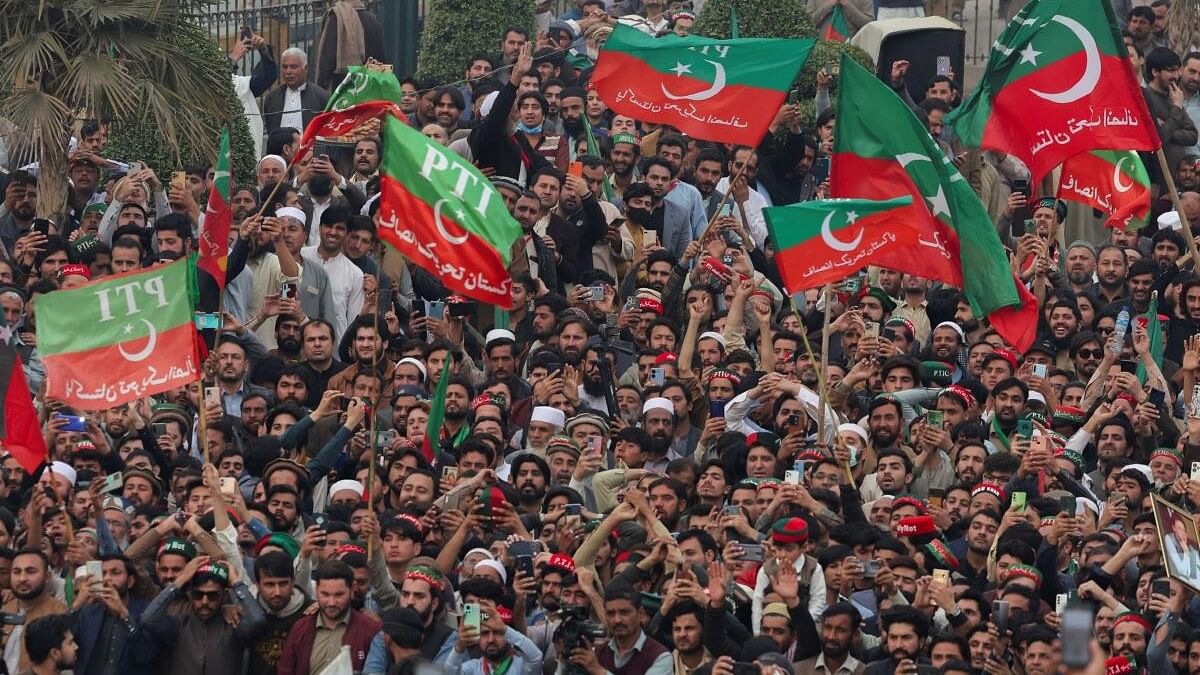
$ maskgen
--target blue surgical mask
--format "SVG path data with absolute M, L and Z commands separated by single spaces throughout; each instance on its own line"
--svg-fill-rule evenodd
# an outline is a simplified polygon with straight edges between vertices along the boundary
M 543 126 L 544 125 L 540 124 L 535 127 L 531 127 L 522 122 L 518 122 L 517 129 L 527 134 L 538 134 L 542 132 Z

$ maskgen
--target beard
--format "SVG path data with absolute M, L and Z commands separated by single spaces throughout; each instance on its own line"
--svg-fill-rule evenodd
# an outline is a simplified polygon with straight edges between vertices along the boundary
M 540 502 L 546 493 L 548 489 L 544 486 L 539 487 L 531 481 L 527 481 L 520 486 L 519 491 L 521 501 L 525 503 L 533 503 Z
M 28 592 L 19 591 L 16 587 L 12 587 L 12 591 L 14 596 L 19 599 L 28 601 L 36 598 L 40 596 L 45 592 L 46 586 L 45 580 L 43 582 Z
M 1069 282 L 1075 285 L 1081 286 L 1090 284 L 1092 279 L 1092 274 L 1084 270 L 1080 270 L 1076 271 L 1069 271 L 1067 276 Z
M 871 432 L 873 445 L 877 448 L 890 448 L 897 442 L 898 434 L 889 429 L 878 429 Z
M 581 382 L 585 392 L 590 396 L 598 398 L 604 396 L 606 388 L 602 380 L 599 378 L 594 379 L 590 377 Z
M 828 657 L 838 658 L 843 656 L 849 652 L 849 643 L 843 644 L 826 641 L 822 643 L 822 652 Z
M 284 353 L 293 354 L 299 353 L 301 346 L 299 340 L 292 338 L 282 338 L 277 341 L 278 349 Z
M 578 118 L 572 118 L 562 117 L 562 127 L 565 132 L 573 138 L 581 136 L 584 133 L 585 129 L 582 117 Z
M 816 370 L 813 366 L 807 366 L 799 370 L 798 374 L 801 383 L 810 388 L 817 387 L 819 383 Z
M 295 519 L 289 521 L 287 518 L 279 516 L 275 514 L 269 514 L 271 522 L 272 530 L 276 532 L 282 532 L 287 533 L 291 532 L 295 524 Z
M 454 408 L 446 407 L 444 413 L 444 418 L 453 421 L 461 421 L 466 419 L 467 415 L 467 411 L 463 408 L 456 407 Z

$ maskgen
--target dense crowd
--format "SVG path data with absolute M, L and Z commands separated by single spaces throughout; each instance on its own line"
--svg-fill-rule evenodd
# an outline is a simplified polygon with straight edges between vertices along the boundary
M 1154 165 L 1152 216 L 1144 226 L 1103 228 L 1104 215 L 1060 201 L 1014 157 L 962 147 L 941 119 L 961 101 L 960 80 L 930 73 L 925 91 L 908 91 L 906 60 L 879 69 L 957 164 L 989 210 L 1018 275 L 1040 302 L 1038 340 L 1022 353 L 1003 341 L 956 288 L 872 266 L 829 289 L 784 290 L 762 209 L 826 197 L 836 114 L 823 68 L 810 124 L 797 101 L 784 105 L 760 147 L 714 144 L 614 113 L 586 85 L 599 49 L 617 21 L 653 34 L 688 34 L 695 11 L 659 0 L 583 0 L 559 17 L 540 12 L 537 34 L 513 27 L 494 53 L 468 57 L 460 85 L 402 80 L 402 108 L 413 127 L 472 161 L 490 180 L 523 232 L 511 253 L 512 311 L 477 306 L 378 241 L 380 139 L 327 143 L 293 166 L 302 129 L 329 99 L 298 48 L 279 54 L 250 32 L 230 56 L 253 54 L 264 139 L 254 184 L 235 184 L 226 289 L 201 277 L 200 306 L 223 322 L 200 383 L 98 412 L 80 412 L 46 396 L 33 300 L 69 287 L 181 258 L 195 250 L 215 167 L 183 166 L 167 180 L 137 159 L 106 154 L 108 124 L 86 121 L 73 138 L 64 222 L 35 219 L 37 168 L 10 167 L 0 209 L 0 306 L 39 411 L 53 463 L 31 474 L 5 454 L 0 492 L 0 636 L 6 673 L 317 675 L 347 646 L 356 673 L 457 672 L 484 675 L 919 675 L 1051 675 L 1063 672 L 1200 674 L 1200 546 L 1192 513 L 1200 509 L 1200 281 L 1186 236 Z M 1200 55 L 1165 48 L 1167 0 L 1118 9 L 1130 57 L 1164 142 L 1188 224 L 1200 225 Z M 1074 607 L 1085 608 L 1088 667 L 1063 663 Z M 841 7 L 853 31 L 874 17 L 871 4 L 816 0 L 810 8 L 819 23 Z M 881 1 L 880 17 L 922 12 Z M 444 403 L 433 400 L 446 369 Z

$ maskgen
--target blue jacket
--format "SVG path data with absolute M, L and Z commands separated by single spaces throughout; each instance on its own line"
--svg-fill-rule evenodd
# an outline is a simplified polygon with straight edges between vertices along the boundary
M 154 675 L 153 665 L 157 652 L 157 644 L 141 627 L 141 616 L 150 603 L 138 598 L 130 598 L 128 606 L 129 614 L 128 622 L 115 620 L 113 638 L 120 646 L 116 670 L 124 675 Z M 78 644 L 77 665 L 74 672 L 78 675 L 90 675 L 91 661 L 98 649 L 107 649 L 107 645 L 98 645 L 105 618 L 111 615 L 103 604 L 95 603 L 84 606 L 76 615 L 74 634 Z

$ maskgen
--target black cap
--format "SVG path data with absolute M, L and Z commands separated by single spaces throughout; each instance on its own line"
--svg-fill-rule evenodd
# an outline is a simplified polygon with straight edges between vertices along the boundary
M 415 610 L 405 607 L 397 607 L 385 610 L 380 613 L 380 618 L 382 622 L 382 630 L 400 647 L 415 649 L 421 646 L 425 629 L 424 623 L 420 616 Z
M 1058 348 L 1050 339 L 1042 339 L 1033 343 L 1026 352 L 1026 355 L 1033 352 L 1040 352 L 1048 355 L 1053 358 L 1057 355 Z

